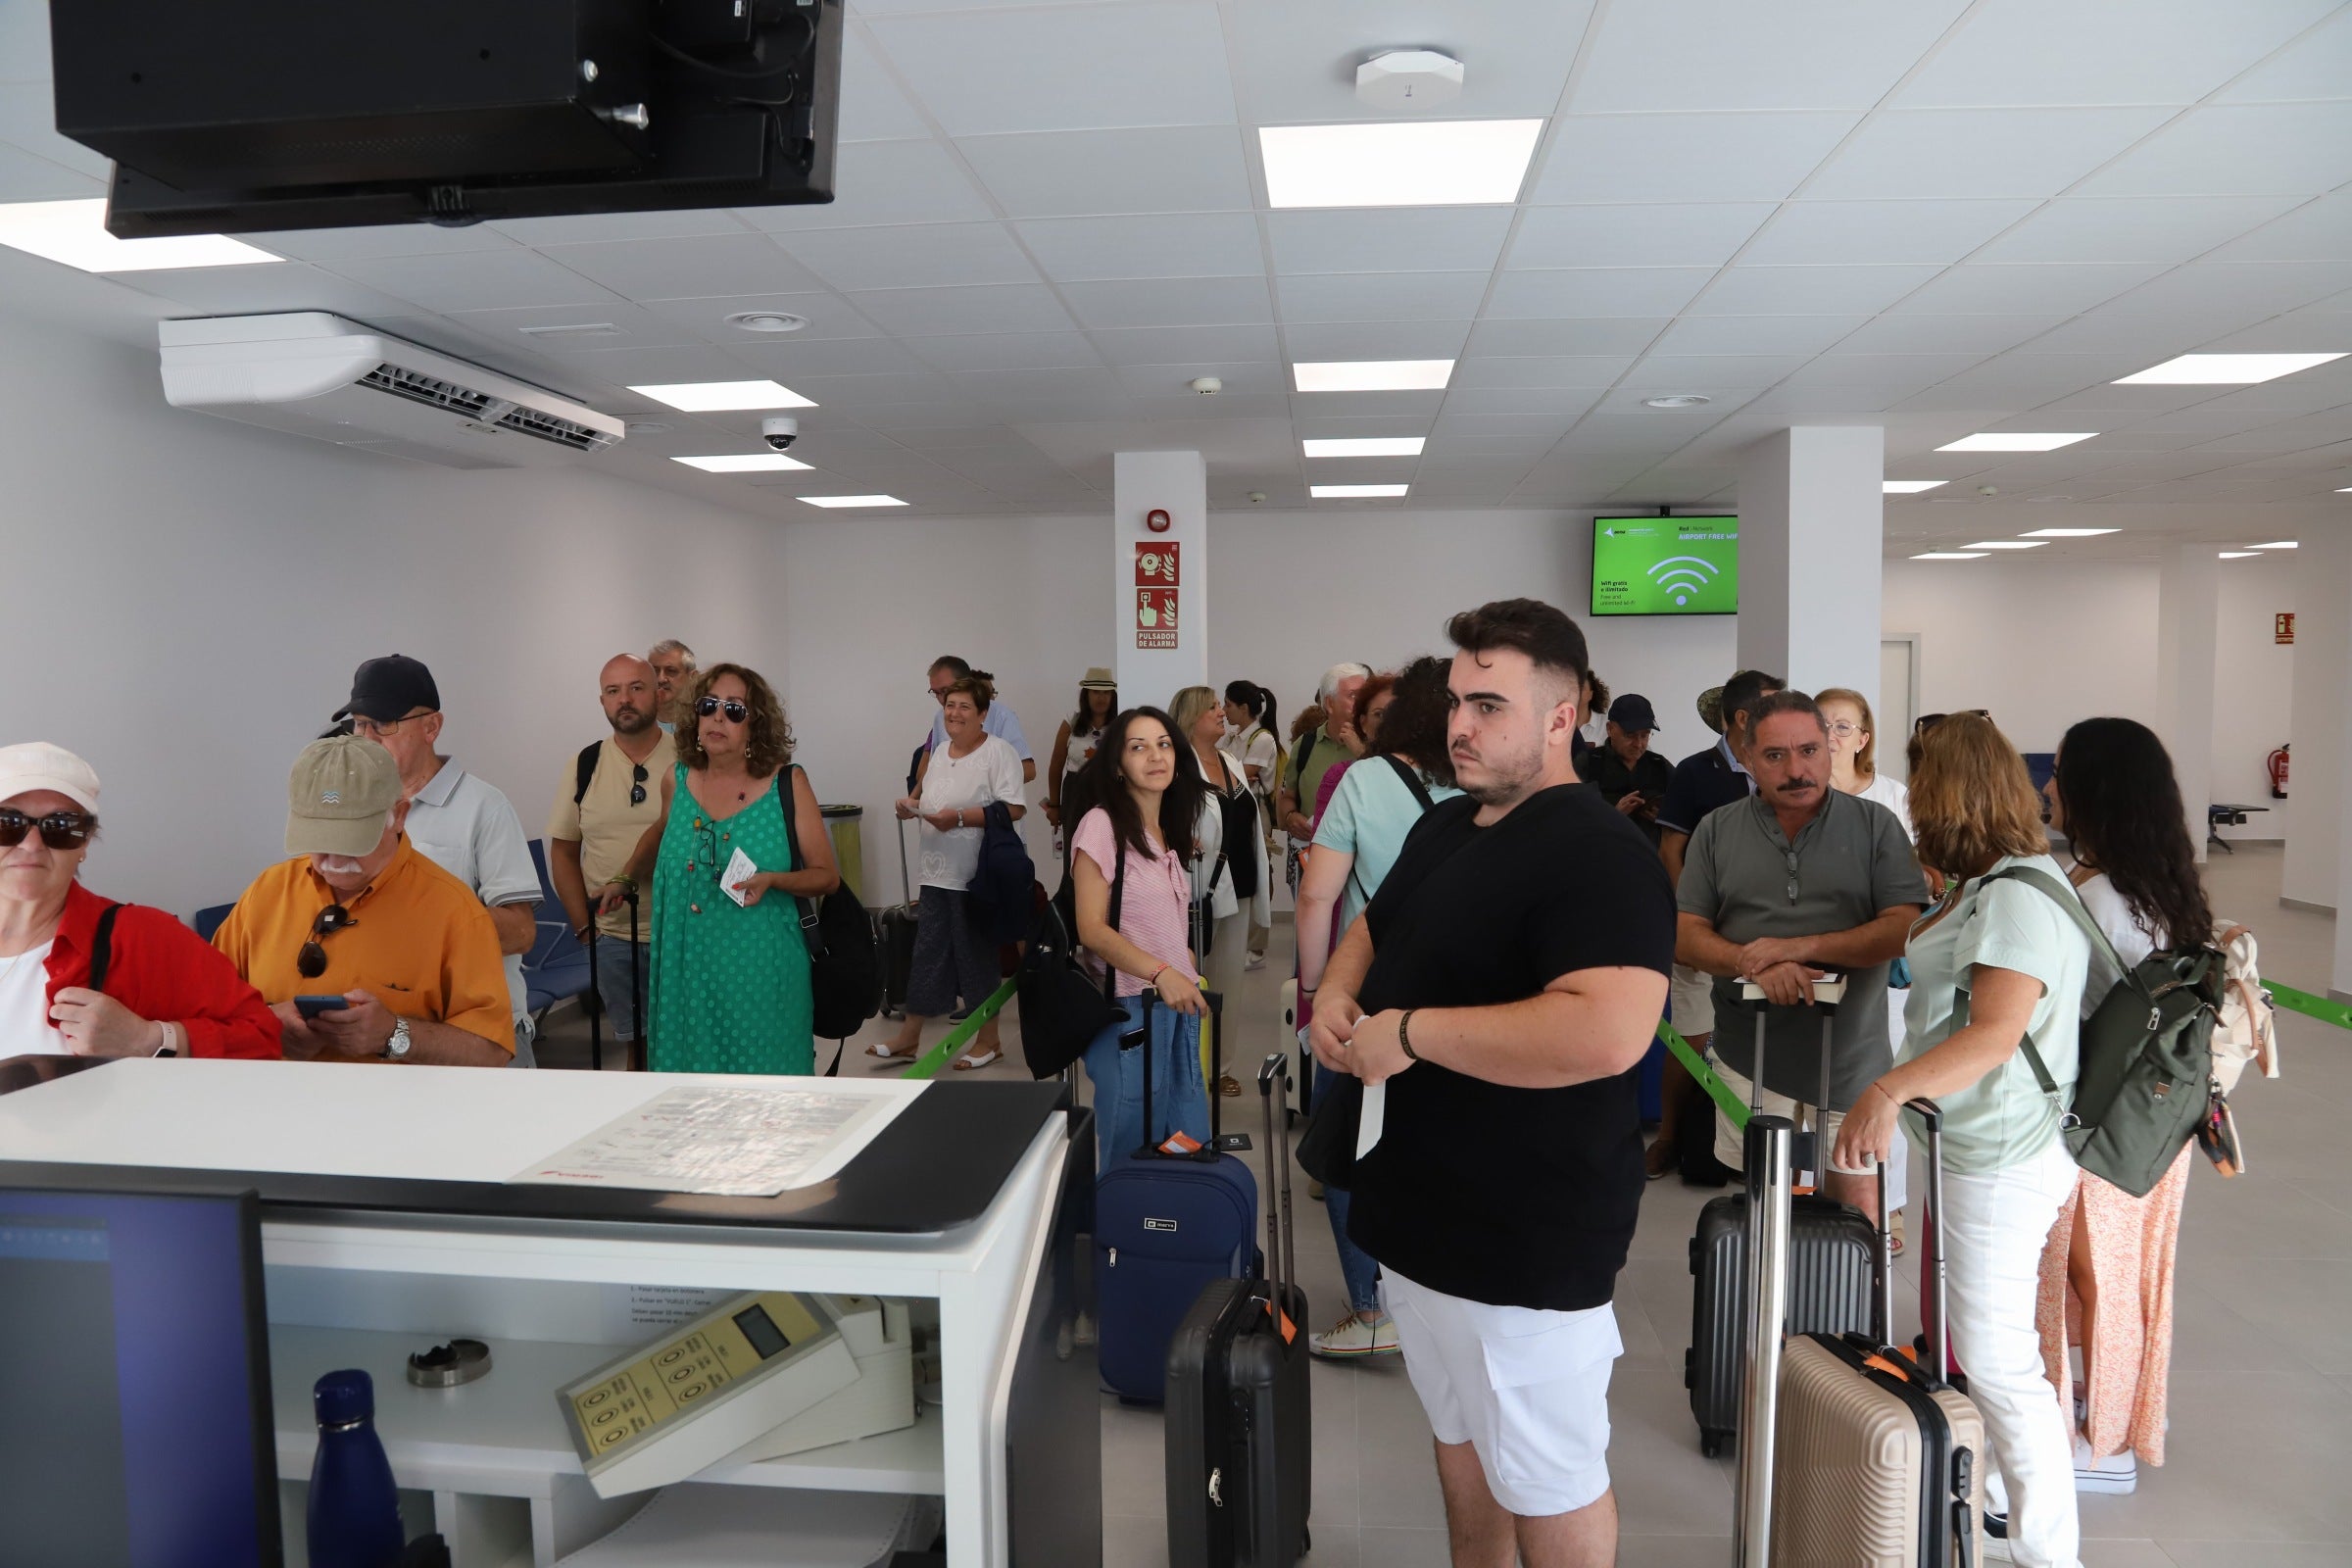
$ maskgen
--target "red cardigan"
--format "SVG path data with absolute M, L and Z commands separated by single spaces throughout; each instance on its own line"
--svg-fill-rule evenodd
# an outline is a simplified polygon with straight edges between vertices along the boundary
M 281 1055 L 281 1022 L 225 957 L 167 911 L 123 904 L 111 934 L 111 958 L 103 992 L 143 1018 L 175 1022 L 186 1031 L 188 1052 L 195 1056 L 275 1058 Z M 60 988 L 86 986 L 97 924 L 110 903 L 76 883 L 72 886 L 46 964 L 48 1000 L 53 1004 Z

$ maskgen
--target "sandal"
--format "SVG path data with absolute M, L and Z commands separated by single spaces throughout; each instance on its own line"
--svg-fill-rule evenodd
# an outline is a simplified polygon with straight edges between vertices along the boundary
M 1230 1098 L 1239 1097 L 1243 1092 L 1241 1084 L 1233 1075 L 1226 1074 L 1219 1077 L 1217 1088 L 1221 1096 Z
M 900 1061 L 911 1059 L 916 1052 L 900 1053 L 893 1048 L 893 1043 L 877 1043 L 866 1046 L 863 1053 L 866 1056 L 884 1061 Z
M 955 1070 L 959 1071 L 977 1070 L 991 1065 L 1001 1058 L 1003 1054 L 1001 1050 L 992 1048 L 982 1054 L 968 1054 L 958 1057 L 954 1064 Z

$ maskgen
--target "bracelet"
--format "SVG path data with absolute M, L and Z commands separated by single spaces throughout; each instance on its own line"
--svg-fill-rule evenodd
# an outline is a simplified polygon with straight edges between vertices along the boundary
M 1159 980 L 1173 965 L 1163 962 L 1153 973 L 1146 983 L 1147 989 L 1156 989 Z
M 1399 1017 L 1399 1045 L 1407 1058 L 1417 1063 L 1422 1060 L 1412 1047 L 1409 1040 L 1409 1023 L 1415 1009 L 1406 1009 Z

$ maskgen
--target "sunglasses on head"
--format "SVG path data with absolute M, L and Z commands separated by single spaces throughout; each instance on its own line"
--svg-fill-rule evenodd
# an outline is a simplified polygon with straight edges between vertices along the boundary
M 0 808 L 0 849 L 15 849 L 35 829 L 46 848 L 61 852 L 79 848 L 87 843 L 96 825 L 95 818 L 83 813 L 69 811 L 51 812 L 36 819 L 15 808 Z
M 358 923 L 347 908 L 338 902 L 321 908 L 314 920 L 310 937 L 299 950 L 297 964 L 299 974 L 306 979 L 316 979 L 324 972 L 328 961 L 321 943 L 325 936 Z
M 740 700 L 706 696 L 698 700 L 695 710 L 698 716 L 707 718 L 722 712 L 730 722 L 744 723 L 749 715 L 748 706 Z
M 1914 735 L 1922 735 L 1944 720 L 1955 715 L 1951 713 L 1940 712 L 1922 715 L 1915 721 Z M 1989 719 L 1989 711 L 1985 710 L 1960 710 L 1963 716 L 1973 716 Z

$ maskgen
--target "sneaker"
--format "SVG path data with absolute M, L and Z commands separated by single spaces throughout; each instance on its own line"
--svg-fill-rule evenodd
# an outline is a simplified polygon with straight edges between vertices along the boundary
M 2007 1517 L 2005 1513 L 1995 1514 L 1988 1506 L 1982 1516 L 1984 1529 L 1982 1543 L 1984 1559 L 1990 1561 L 2009 1562 L 2014 1561 L 2007 1536 Z
M 1650 1144 L 1644 1153 L 1644 1173 L 1647 1180 L 1658 1180 L 1677 1168 L 1678 1154 L 1675 1143 L 1660 1136 Z
M 1400 1353 L 1395 1320 L 1385 1314 L 1368 1315 L 1351 1310 L 1331 1330 L 1310 1335 L 1310 1352 L 1315 1355 L 1332 1358 L 1355 1358 Z
M 2074 1446 L 2075 1478 L 2078 1492 L 2112 1494 L 2129 1494 L 2134 1492 L 2136 1484 L 2136 1455 L 2131 1452 L 2110 1456 L 2094 1456 L 2086 1439 L 2077 1437 Z
M 1262 969 L 1266 962 L 1266 955 L 1262 953 L 1251 953 L 1248 957 L 1245 966 L 1246 971 L 1256 971 Z

